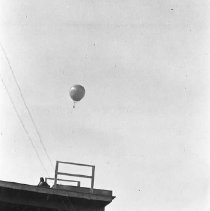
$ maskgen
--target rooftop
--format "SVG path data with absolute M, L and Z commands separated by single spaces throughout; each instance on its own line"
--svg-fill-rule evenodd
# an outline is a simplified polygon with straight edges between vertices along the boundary
M 13 205 L 20 206 L 45 207 L 45 211 L 47 207 L 49 210 L 56 209 L 71 210 L 72 206 L 89 207 L 98 207 L 103 208 L 113 200 L 115 196 L 112 196 L 112 191 L 99 189 L 95 189 L 91 190 L 90 188 L 79 187 L 75 186 L 70 186 L 56 185 L 56 187 L 49 188 L 45 188 L 32 185 L 11 182 L 5 181 L 0 181 L 0 210 L 3 210 L 4 206 Z

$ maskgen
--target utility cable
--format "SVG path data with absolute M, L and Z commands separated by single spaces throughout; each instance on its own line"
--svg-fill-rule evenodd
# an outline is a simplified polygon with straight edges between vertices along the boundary
M 0 73 L 0 77 L 4 88 L 5 89 L 8 96 L 15 112 L 24 130 L 28 137 L 28 139 L 29 139 L 34 150 L 43 168 L 47 175 L 49 176 L 48 172 L 44 165 L 44 164 L 41 159 L 36 148 L 30 135 L 24 124 L 23 120 L 21 118 L 20 114 L 19 114 L 14 102 L 9 92 L 3 79 Z
M 3 52 L 8 64 L 10 69 L 15 82 L 17 86 L 20 93 L 20 95 L 27 111 L 34 127 L 37 134 L 39 138 L 39 140 L 46 155 L 50 163 L 53 170 L 54 170 L 53 163 L 48 153 L 43 141 L 42 142 L 42 138 L 37 126 L 30 111 L 28 106 L 26 102 L 22 92 L 19 84 L 16 77 L 10 62 L 5 50 L 4 49 L 1 43 L 0 44 L 2 51 Z

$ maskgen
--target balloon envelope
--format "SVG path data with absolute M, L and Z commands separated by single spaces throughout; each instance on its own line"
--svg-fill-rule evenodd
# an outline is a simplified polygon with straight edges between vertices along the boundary
M 83 86 L 79 85 L 74 85 L 70 90 L 70 96 L 73 101 L 79 101 L 83 98 L 85 94 L 85 90 Z

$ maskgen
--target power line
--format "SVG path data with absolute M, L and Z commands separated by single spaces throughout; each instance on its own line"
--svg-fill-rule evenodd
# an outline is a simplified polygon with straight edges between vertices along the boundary
M 8 64 L 10 69 L 15 82 L 17 86 L 20 93 L 20 95 L 27 111 L 34 127 L 37 134 L 39 138 L 39 140 L 46 155 L 50 163 L 53 170 L 54 170 L 53 163 L 48 153 L 43 141 L 42 142 L 42 138 L 37 126 L 32 115 L 26 102 L 22 92 L 19 84 L 16 77 L 10 62 L 5 50 L 4 49 L 1 43 L 0 44 L 2 51 L 3 52 Z
M 47 174 L 49 176 L 48 172 L 45 167 L 44 164 L 41 159 L 35 146 L 29 133 L 24 124 L 23 120 L 21 118 L 20 114 L 19 114 L 14 102 L 9 92 L 3 79 L 0 73 L 0 76 L 3 86 L 7 93 L 11 103 L 16 114 L 22 126 L 28 137 L 28 139 L 29 139 L 36 154 L 43 168 Z

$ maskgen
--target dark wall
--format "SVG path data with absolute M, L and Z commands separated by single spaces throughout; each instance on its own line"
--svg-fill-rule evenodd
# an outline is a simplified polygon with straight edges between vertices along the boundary
M 104 211 L 105 209 L 106 204 L 110 202 L 105 201 L 89 199 L 74 197 L 61 196 L 56 194 L 52 194 L 36 192 L 22 190 L 18 190 L 7 188 L 0 188 L 0 211 Z
M 38 207 L 22 205 L 8 203 L 2 202 L 0 200 L 0 211 L 104 211 L 104 208 L 96 207 L 98 208 L 91 207 L 93 208 L 88 207 L 80 206 L 70 208 L 62 209 L 58 209 Z

